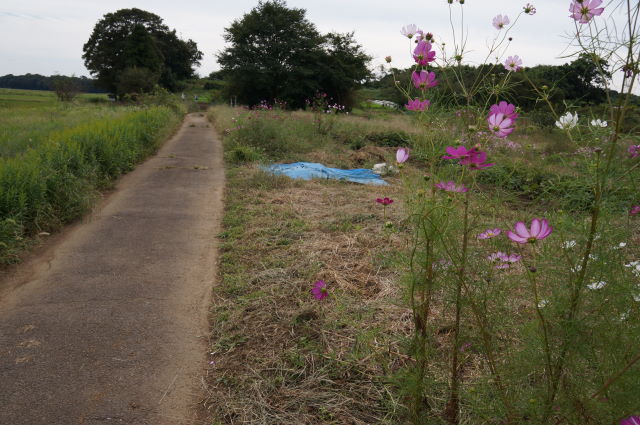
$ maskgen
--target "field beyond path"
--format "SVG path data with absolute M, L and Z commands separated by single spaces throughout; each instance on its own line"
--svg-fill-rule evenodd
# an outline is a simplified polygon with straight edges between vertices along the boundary
M 215 274 L 216 235 L 221 217 L 224 180 L 222 148 L 206 118 L 200 114 L 190 114 L 179 131 L 158 153 L 120 181 L 116 191 L 100 209 L 35 258 L 24 263 L 0 281 L 0 424 L 23 425 L 121 424 L 178 425 L 192 423 L 202 389 L 201 376 L 204 368 L 208 329 L 207 310 Z

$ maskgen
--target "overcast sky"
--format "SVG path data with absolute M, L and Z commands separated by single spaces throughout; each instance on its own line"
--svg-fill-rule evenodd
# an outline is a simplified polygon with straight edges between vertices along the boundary
M 175 28 L 182 38 L 194 39 L 205 56 L 197 73 L 205 75 L 218 68 L 215 54 L 225 46 L 222 36 L 225 27 L 248 11 L 257 4 L 257 0 L 171 0 L 3 0 L 0 4 L 0 75 L 29 73 L 90 75 L 81 61 L 82 47 L 89 37 L 94 25 L 104 14 L 123 8 L 137 7 L 158 14 L 170 28 Z M 323 32 L 334 31 L 343 32 L 354 31 L 356 38 L 374 59 L 374 65 L 382 64 L 384 56 L 392 55 L 395 65 L 402 68 L 412 62 L 408 54 L 407 41 L 399 32 L 403 25 L 413 23 L 447 41 L 451 41 L 446 0 L 289 0 L 287 5 L 306 9 L 308 18 Z M 525 66 L 564 63 L 570 60 L 559 58 L 564 54 L 567 43 L 566 35 L 574 29 L 573 22 L 568 16 L 569 0 L 530 0 L 538 10 L 536 16 L 522 16 L 513 34 L 514 40 L 507 54 L 518 54 L 523 58 Z M 491 23 L 493 17 L 499 13 L 515 18 L 527 0 L 467 0 L 465 7 L 466 24 L 473 37 L 468 41 L 476 56 L 470 55 L 471 61 L 486 51 L 486 45 L 496 32 Z

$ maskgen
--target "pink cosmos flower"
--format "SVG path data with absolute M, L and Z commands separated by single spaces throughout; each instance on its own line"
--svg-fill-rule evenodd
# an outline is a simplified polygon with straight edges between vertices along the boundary
M 511 264 L 518 262 L 521 258 L 521 256 L 516 254 L 507 254 L 503 252 L 497 252 L 488 256 L 487 259 L 492 262 L 500 262 L 502 263 L 494 267 L 497 269 L 505 269 L 509 268 Z
M 522 65 L 523 63 L 521 59 L 518 55 L 514 55 L 516 56 L 509 56 L 506 60 L 504 64 L 505 69 L 508 71 L 517 72 L 521 70 L 522 69 Z
M 488 119 L 489 128 L 494 135 L 499 138 L 504 138 L 511 134 L 514 130 L 513 123 L 514 123 L 512 119 L 508 117 L 503 113 L 497 113 L 499 114 L 490 115 Z
M 412 74 L 412 81 L 415 87 L 423 91 L 429 88 L 437 86 L 439 82 L 435 79 L 436 77 L 434 72 L 428 72 L 423 70 L 418 73 L 414 71 Z
M 513 241 L 521 244 L 534 243 L 538 240 L 542 240 L 549 236 L 553 230 L 546 219 L 542 219 L 534 218 L 532 221 L 530 231 L 526 226 L 524 222 L 517 222 L 515 226 L 515 232 L 507 231 L 507 237 Z
M 599 16 L 603 13 L 604 9 L 597 7 L 602 4 L 602 0 L 573 0 L 570 6 L 569 10 L 571 14 L 570 17 L 582 24 L 588 23 L 594 16 Z
M 502 15 L 500 14 L 493 18 L 493 25 L 497 30 L 501 30 L 502 28 L 510 23 L 510 21 L 507 15 Z
M 432 50 L 432 45 L 428 42 L 423 40 L 418 42 L 413 54 L 415 62 L 422 66 L 426 66 L 429 63 L 435 61 L 436 52 Z
M 517 254 L 513 254 L 507 255 L 508 254 L 504 254 L 500 256 L 500 260 L 506 263 L 515 263 L 521 260 L 521 256 Z
M 632 145 L 628 147 L 628 152 L 630 156 L 630 157 L 634 158 L 640 156 L 640 145 Z
M 633 216 L 640 214 L 640 205 L 636 205 L 631 208 L 629 213 L 632 217 Z
M 502 252 L 497 252 L 492 254 L 487 257 L 488 260 L 493 262 L 497 261 L 501 261 L 501 260 L 506 254 Z
M 468 150 L 463 146 L 460 146 L 456 148 L 450 146 L 446 148 L 446 152 L 450 155 L 448 156 L 442 156 L 443 159 L 458 159 L 460 160 L 468 158 L 475 149 L 476 148 L 472 148 Z
M 318 280 L 320 281 L 315 282 L 314 287 L 310 290 L 316 300 L 321 300 L 325 298 L 329 296 L 328 295 L 327 284 L 322 280 Z
M 496 164 L 492 163 L 486 163 L 487 153 L 485 152 L 474 150 L 468 158 L 460 161 L 460 165 L 467 165 L 473 170 L 477 170 L 487 168 Z
M 478 239 L 484 240 L 493 238 L 501 234 L 502 230 L 500 228 L 497 228 L 493 229 L 489 229 L 482 233 L 478 235 Z
M 384 206 L 391 205 L 394 201 L 391 199 L 387 197 L 383 198 L 378 198 L 377 197 L 376 202 L 383 205 Z
M 404 148 L 399 148 L 396 153 L 396 157 L 397 163 L 401 164 L 405 162 L 409 159 L 409 153 L 408 149 Z
M 429 108 L 430 104 L 430 100 L 419 101 L 421 100 L 417 98 L 414 100 L 409 100 L 407 104 L 404 106 L 408 109 L 406 110 L 419 111 L 424 111 L 424 110 Z
M 624 419 L 620 421 L 620 425 L 640 425 L 640 416 L 631 416 L 628 418 Z
M 516 111 L 516 106 L 505 101 L 502 101 L 497 104 L 491 105 L 489 115 L 496 115 L 500 113 L 504 114 L 508 118 L 514 121 L 518 118 L 519 114 Z
M 441 182 L 434 185 L 435 187 L 444 191 L 450 192 L 454 192 L 463 193 L 468 192 L 469 189 L 467 188 L 463 185 L 456 185 L 456 183 L 452 181 L 447 181 L 449 182 Z

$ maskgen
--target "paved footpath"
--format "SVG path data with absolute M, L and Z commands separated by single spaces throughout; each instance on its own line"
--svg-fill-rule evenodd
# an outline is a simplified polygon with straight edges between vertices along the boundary
M 190 114 L 180 130 L 156 155 L 119 181 L 115 191 L 95 213 L 50 242 L 51 246 L 0 278 L 0 425 L 73 425 L 77 424 L 178 425 L 199 423 L 196 419 L 197 403 L 204 392 L 201 377 L 206 366 L 207 331 L 207 309 L 215 276 L 216 235 L 221 217 L 224 176 L 221 145 L 203 115 Z

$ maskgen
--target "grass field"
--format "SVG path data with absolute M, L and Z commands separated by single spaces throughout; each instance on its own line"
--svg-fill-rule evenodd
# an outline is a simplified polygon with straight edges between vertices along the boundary
M 50 92 L 3 90 L 0 94 L 0 213 L 0 263 L 17 262 L 19 252 L 41 232 L 50 232 L 86 213 L 90 208 L 101 190 L 107 188 L 114 179 L 133 168 L 141 160 L 154 151 L 158 146 L 179 124 L 182 113 L 167 107 L 116 106 L 105 102 L 93 102 L 94 95 L 81 96 L 77 102 L 60 104 Z
M 496 141 L 481 134 L 470 137 L 444 112 L 427 118 L 404 114 L 324 117 L 320 126 L 311 112 L 249 111 L 216 106 L 209 115 L 224 138 L 228 177 L 221 261 L 221 282 L 213 301 L 208 407 L 213 424 L 406 424 L 419 415 L 421 423 L 446 424 L 444 413 L 449 394 L 451 350 L 456 313 L 456 275 L 447 258 L 458 259 L 465 196 L 435 193 L 434 183 L 456 179 L 457 165 L 441 159 L 446 146 L 480 143 L 495 165 L 475 174 L 470 199 L 469 286 L 462 291 L 463 317 L 458 354 L 461 367 L 461 424 L 495 424 L 515 415 L 523 423 L 545 423 L 545 348 L 536 320 L 536 310 L 543 311 L 552 363 L 565 353 L 566 341 L 571 341 L 571 359 L 564 365 L 567 371 L 552 414 L 558 423 L 607 423 L 610 419 L 636 413 L 640 371 L 633 367 L 606 388 L 606 399 L 590 397 L 636 355 L 640 319 L 638 275 L 625 265 L 639 259 L 639 225 L 627 212 L 638 200 L 638 169 L 622 151 L 635 142 L 635 135 L 625 135 L 612 174 L 616 186 L 602 194 L 603 219 L 591 251 L 585 288 L 576 288 L 594 197 L 595 139 L 589 138 L 580 147 L 567 142 L 558 130 L 540 129 L 523 117 L 510 143 Z M 303 160 L 344 168 L 369 167 L 378 162 L 393 163 L 397 146 L 411 147 L 411 159 L 397 176 L 388 177 L 391 187 L 373 187 L 327 181 L 302 182 L 265 174 L 258 165 Z M 554 233 L 534 250 L 520 249 L 503 236 L 486 242 L 475 236 L 489 228 L 510 229 L 517 220 L 530 222 L 531 217 L 545 217 L 554 227 Z M 425 281 L 430 272 L 435 275 L 429 296 L 428 337 L 423 346 L 429 365 L 421 370 L 413 328 L 411 289 Z M 501 272 L 486 258 L 495 251 L 522 255 L 522 260 Z M 568 325 L 569 287 L 580 294 L 582 306 L 576 324 Z M 319 301 L 309 294 L 314 282 L 321 279 L 328 283 L 329 298 Z M 431 252 L 423 236 L 429 232 L 446 241 L 444 251 Z M 395 199 L 386 218 L 374 199 L 386 196 Z M 500 388 L 507 387 L 509 410 L 504 407 Z M 416 398 L 431 410 L 411 410 Z M 423 216 L 440 220 L 431 231 Z M 530 278 L 540 275 L 534 295 Z

